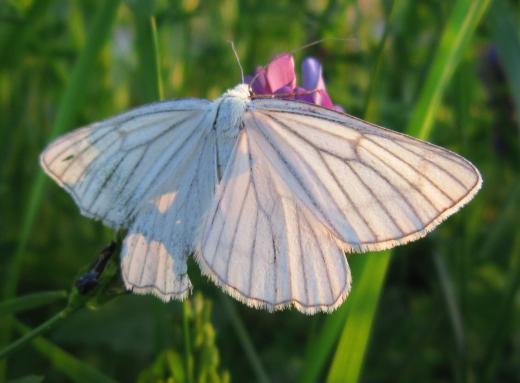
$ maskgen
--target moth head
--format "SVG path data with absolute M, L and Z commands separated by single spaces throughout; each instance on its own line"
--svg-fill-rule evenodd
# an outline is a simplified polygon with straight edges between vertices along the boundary
M 224 93 L 224 97 L 234 97 L 245 100 L 249 100 L 251 97 L 251 92 L 250 85 L 245 83 L 242 83 L 237 85 L 233 88 L 228 90 Z

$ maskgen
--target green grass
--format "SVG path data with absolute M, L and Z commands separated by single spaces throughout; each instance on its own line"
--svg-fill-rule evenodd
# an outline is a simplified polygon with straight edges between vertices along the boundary
M 34 349 L 44 358 L 46 359 L 51 366 L 73 382 L 94 382 L 105 383 L 116 382 L 94 368 L 83 362 L 54 344 L 39 336 L 32 341 Z M 19 332 L 23 334 L 29 331 L 27 327 L 20 323 L 16 323 L 15 326 Z
M 444 27 L 442 37 L 436 51 L 424 85 L 407 128 L 405 132 L 422 139 L 429 139 L 434 122 L 434 118 L 438 113 L 444 91 L 452 75 L 474 34 L 476 28 L 491 1 L 458 0 L 453 6 L 449 19 Z M 328 382 L 359 381 L 362 372 L 364 357 L 370 338 L 370 330 L 374 319 L 391 256 L 391 252 L 384 253 L 360 259 L 362 272 L 357 275 L 358 281 L 358 286 L 351 295 L 349 303 L 351 312 L 346 322 L 331 366 L 328 375 Z
M 518 333 L 520 272 L 519 209 L 520 199 L 520 57 L 519 4 L 505 0 L 458 0 L 453 2 L 397 0 L 389 1 L 326 0 L 311 2 L 280 1 L 272 2 L 230 0 L 222 2 L 143 0 L 75 2 L 59 0 L 10 0 L 0 4 L 0 177 L 0 348 L 10 356 L 1 360 L 0 380 L 43 376 L 46 381 L 154 381 L 174 376 L 177 381 L 293 381 L 435 382 L 440 381 L 518 381 L 520 348 L 513 335 Z M 86 269 L 113 234 L 99 224 L 82 217 L 68 196 L 39 170 L 38 154 L 52 138 L 75 127 L 106 117 L 143 103 L 174 97 L 214 98 L 241 80 L 238 66 L 227 41 L 233 39 L 247 74 L 274 55 L 324 37 L 323 42 L 297 53 L 296 60 L 313 54 L 323 62 L 327 85 L 333 100 L 358 117 L 440 144 L 469 158 L 483 173 L 484 187 L 475 200 L 423 240 L 389 252 L 348 256 L 353 272 L 353 289 L 347 301 L 334 314 L 309 317 L 293 312 L 267 314 L 228 300 L 190 264 L 190 277 L 200 295 L 184 303 L 163 304 L 152 297 L 121 296 L 109 277 L 116 272 L 114 263 L 102 285 L 88 297 L 79 297 L 71 287 L 74 279 Z
M 118 6 L 118 1 L 106 2 L 106 6 L 100 9 L 93 22 L 91 29 L 91 34 L 75 65 L 58 109 L 54 124 L 49 136 L 51 138 L 55 137 L 69 128 L 85 97 L 84 91 L 86 82 L 92 73 L 91 69 L 95 60 L 107 37 Z M 7 273 L 3 290 L 3 299 L 11 299 L 16 293 L 24 257 L 35 219 L 41 204 L 43 191 L 47 178 L 39 171 L 30 190 L 28 201 L 18 240 L 18 244 Z M 0 349 L 10 340 L 10 317 L 5 317 L 1 320 L 5 322 L 0 331 Z M 2 375 L 2 365 L 0 365 L 0 380 Z M 35 2 L 34 7 L 38 7 Z
M 47 305 L 56 301 L 64 300 L 68 295 L 66 291 L 50 291 L 48 292 L 39 292 L 2 301 L 0 304 L 0 315 L 8 315 L 13 314 L 27 310 L 38 308 L 38 307 Z

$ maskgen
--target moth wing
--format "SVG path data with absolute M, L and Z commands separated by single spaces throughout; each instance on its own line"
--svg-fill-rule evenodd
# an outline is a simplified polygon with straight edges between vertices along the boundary
M 246 116 L 245 126 L 267 142 L 265 153 L 276 173 L 284 179 L 292 192 L 336 238 L 343 242 L 346 251 L 376 251 L 390 248 L 420 238 L 473 198 L 479 189 L 482 181 L 478 170 L 466 159 L 448 150 L 397 132 L 376 126 L 348 115 L 306 103 L 271 99 L 267 100 L 254 100 Z
M 208 129 L 203 128 L 206 123 L 209 102 L 205 100 L 182 100 L 157 103 L 144 106 L 119 115 L 113 118 L 75 130 L 53 141 L 41 154 L 40 163 L 45 172 L 51 177 L 71 195 L 85 216 L 102 221 L 109 226 L 115 228 L 126 227 L 133 218 L 141 203 L 152 195 L 161 187 L 166 175 L 173 176 L 172 170 L 178 163 L 183 161 L 183 156 L 192 155 Z
M 295 198 L 287 184 L 265 156 L 264 148 L 270 144 L 255 131 L 247 128 L 242 130 L 211 207 L 200 232 L 196 257 L 202 271 L 232 296 L 253 307 L 265 308 L 271 311 L 293 306 L 303 313 L 310 314 L 320 311 L 331 311 L 341 304 L 349 292 L 351 279 L 350 271 L 343 252 L 325 226 L 320 223 L 306 206 Z
M 194 235 L 200 225 L 200 220 L 211 201 L 217 181 L 214 162 L 215 136 L 211 129 L 212 123 L 209 102 L 202 100 L 180 100 L 153 104 L 138 108 L 108 120 L 73 131 L 51 143 L 41 155 L 41 166 L 61 186 L 71 194 L 84 215 L 101 220 L 113 228 L 128 228 L 128 233 L 123 243 L 121 264 L 123 277 L 126 287 L 138 293 L 153 293 L 163 299 L 182 298 L 187 294 L 191 285 L 186 273 L 186 257 L 193 247 Z

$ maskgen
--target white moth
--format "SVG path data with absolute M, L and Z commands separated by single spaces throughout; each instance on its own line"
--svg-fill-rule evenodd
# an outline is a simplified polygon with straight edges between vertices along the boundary
M 478 169 L 464 158 L 443 148 L 370 124 L 345 114 L 307 103 L 274 99 L 252 98 L 248 84 L 239 84 L 214 101 L 191 99 L 162 102 L 144 106 L 67 134 L 51 143 L 41 155 L 41 164 L 46 173 L 71 194 L 85 216 L 100 220 L 114 229 L 128 229 L 121 255 L 122 276 L 127 289 L 140 294 L 152 293 L 166 301 L 186 298 L 192 286 L 187 275 L 187 258 L 193 253 L 203 273 L 233 297 L 251 306 L 272 311 L 291 306 L 306 314 L 334 310 L 343 302 L 350 290 L 351 276 L 344 252 L 378 251 L 421 238 L 472 198 L 482 185 Z

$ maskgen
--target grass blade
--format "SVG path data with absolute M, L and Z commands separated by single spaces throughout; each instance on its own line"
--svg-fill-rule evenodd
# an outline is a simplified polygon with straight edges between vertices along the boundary
M 14 314 L 18 312 L 29 310 L 55 302 L 67 298 L 68 294 L 66 291 L 50 291 L 48 292 L 41 292 L 27 295 L 20 297 L 14 298 L 0 303 L 0 315 L 7 315 Z
M 299 381 L 303 383 L 310 383 L 316 381 L 323 369 L 334 347 L 341 332 L 345 325 L 349 311 L 350 305 L 347 303 L 342 306 L 335 312 L 327 317 L 323 325 L 319 335 L 313 343 L 309 345 L 303 369 L 300 374 Z M 389 35 L 398 13 L 401 7 L 407 7 L 406 3 L 397 3 L 392 1 L 388 18 L 383 34 L 377 47 L 376 61 L 371 71 L 371 79 L 364 102 L 364 117 L 369 120 L 375 120 L 376 108 L 373 97 L 384 56 L 384 52 Z M 358 275 L 361 275 L 361 271 L 364 266 L 363 262 L 355 258 L 350 258 L 349 263 L 353 279 L 356 280 Z
M 512 16 L 515 13 L 510 10 L 505 2 L 501 1 L 494 1 L 490 10 L 489 21 L 493 38 L 495 44 L 509 84 L 511 93 L 513 97 L 516 112 L 520 114 L 520 39 L 518 35 L 517 28 L 515 28 L 515 21 Z M 520 130 L 520 118 L 516 119 Z
M 486 366 L 484 376 L 482 381 L 487 382 L 494 382 L 500 380 L 497 370 L 500 364 L 503 360 L 505 347 L 501 349 L 500 345 L 508 342 L 508 335 L 514 327 L 512 325 L 515 321 L 515 304 L 513 303 L 520 289 L 520 232 L 519 230 L 514 244 L 511 249 L 509 272 L 505 293 L 499 302 L 497 302 L 496 317 L 496 321 L 490 333 L 488 343 L 486 350 Z
M 389 263 L 391 253 L 387 251 L 382 253 L 356 257 L 360 273 L 357 277 L 357 281 L 349 298 L 349 314 L 346 319 L 326 382 L 355 382 L 359 380 L 367 348 L 371 330 Z
M 460 357 L 464 359 L 465 351 L 466 338 L 463 324 L 463 320 L 456 294 L 456 290 L 453 282 L 453 278 L 449 273 L 448 267 L 442 255 L 437 252 L 433 253 L 433 259 L 436 270 L 439 276 L 440 285 L 447 307 L 447 309 L 454 334 L 455 342 L 457 347 L 457 351 Z
M 263 383 L 269 382 L 270 380 L 266 372 L 250 338 L 245 327 L 238 314 L 231 299 L 226 296 L 222 295 L 221 300 L 226 309 L 232 324 L 247 358 L 251 365 L 256 376 L 256 381 Z
M 299 383 L 311 383 L 317 381 L 320 373 L 328 359 L 333 346 L 335 345 L 347 318 L 349 305 L 344 304 L 335 312 L 327 316 L 320 332 L 315 338 L 314 342 L 310 343 L 305 358 L 305 362 L 300 374 Z M 352 275 L 356 276 L 358 273 L 352 269 Z
M 157 37 L 157 30 L 155 20 L 153 16 L 153 6 L 152 2 L 140 2 L 133 3 L 132 8 L 135 20 L 136 36 L 136 49 L 139 61 L 139 66 L 136 81 L 136 85 L 139 89 L 138 95 L 140 98 L 139 102 L 153 102 L 163 98 L 160 72 L 159 59 L 159 53 Z
M 69 128 L 80 106 L 85 93 L 85 85 L 92 71 L 93 65 L 103 45 L 107 38 L 119 4 L 117 1 L 106 1 L 95 16 L 85 48 L 81 53 L 72 71 L 71 77 L 59 105 L 57 115 L 49 138 L 55 137 Z M 45 183 L 47 179 L 42 172 L 38 173 L 32 186 L 26 212 L 23 220 L 17 248 L 9 266 L 9 270 L 6 274 L 3 297 L 5 299 L 10 299 L 15 296 L 26 249 L 35 219 L 40 206 Z M 11 329 L 9 316 L 2 319 L 4 323 L 0 332 L 0 348 L 9 341 Z M 0 380 L 2 380 L 4 367 L 0 364 Z
M 497 246 L 500 241 L 506 240 L 507 233 L 508 231 L 514 223 L 515 217 L 517 217 L 520 203 L 520 178 L 514 186 L 513 186 L 505 199 L 502 207 L 500 207 L 499 214 L 497 214 L 498 219 L 495 221 L 478 252 L 475 258 L 478 259 L 483 259 L 491 257 Z
M 458 0 L 454 5 L 450 16 L 444 28 L 443 34 L 425 83 L 407 129 L 407 133 L 426 140 L 431 132 L 436 113 L 440 106 L 444 91 L 451 77 L 489 4 L 491 0 Z M 370 335 L 370 330 L 377 308 L 384 280 L 390 260 L 391 252 L 386 252 L 382 255 L 376 255 L 368 254 L 362 257 L 356 257 L 356 261 L 364 263 L 361 274 L 354 281 L 355 285 L 347 303 L 350 307 L 350 312 L 348 317 L 328 375 L 328 382 L 346 381 L 353 382 L 359 381 Z
M 433 61 L 413 114 L 408 126 L 407 133 L 426 140 L 430 135 L 436 113 L 441 104 L 443 93 L 471 38 L 475 30 L 491 1 L 487 0 L 458 0 L 454 5 L 449 19 L 445 27 Z
M 164 100 L 164 94 L 162 77 L 161 73 L 160 58 L 160 52 L 157 32 L 156 19 L 153 15 L 150 18 L 150 26 L 152 34 L 152 37 L 155 54 L 155 73 L 157 88 L 157 94 L 159 100 Z
M 10 30 L 5 36 L 0 43 L 0 51 L 10 53 L 5 55 L 4 54 L 0 63 L 0 68 L 8 68 L 14 64 L 12 63 L 18 63 L 32 36 L 37 28 L 31 27 L 38 24 L 44 17 L 47 11 L 47 9 L 51 4 L 51 0 L 40 0 L 32 3 L 24 18 L 25 20 L 18 26 Z
M 108 377 L 96 369 L 86 364 L 72 355 L 68 353 L 56 345 L 48 341 L 42 337 L 38 337 L 32 340 L 32 345 L 42 356 L 49 360 L 56 370 L 61 372 L 71 380 L 75 382 L 86 383 L 94 382 L 105 383 L 112 383 L 116 381 Z M 30 329 L 17 321 L 14 326 L 23 334 L 29 333 Z
M 53 316 L 37 327 L 28 331 L 20 338 L 1 350 L 0 351 L 0 359 L 7 357 L 10 354 L 17 350 L 36 337 L 50 330 L 69 315 L 70 312 L 66 310 L 63 310 Z
M 140 66 L 139 67 L 138 84 L 143 91 L 141 94 L 145 102 L 151 102 L 163 100 L 164 96 L 160 66 L 160 55 L 157 31 L 156 20 L 152 13 L 152 2 L 140 2 L 133 6 L 137 35 L 136 43 Z M 192 335 L 190 329 L 189 322 L 191 315 L 190 301 L 186 300 L 182 302 L 182 321 L 185 361 L 184 367 L 186 372 L 185 379 L 187 383 L 192 383 L 194 380 L 194 357 L 191 343 Z

